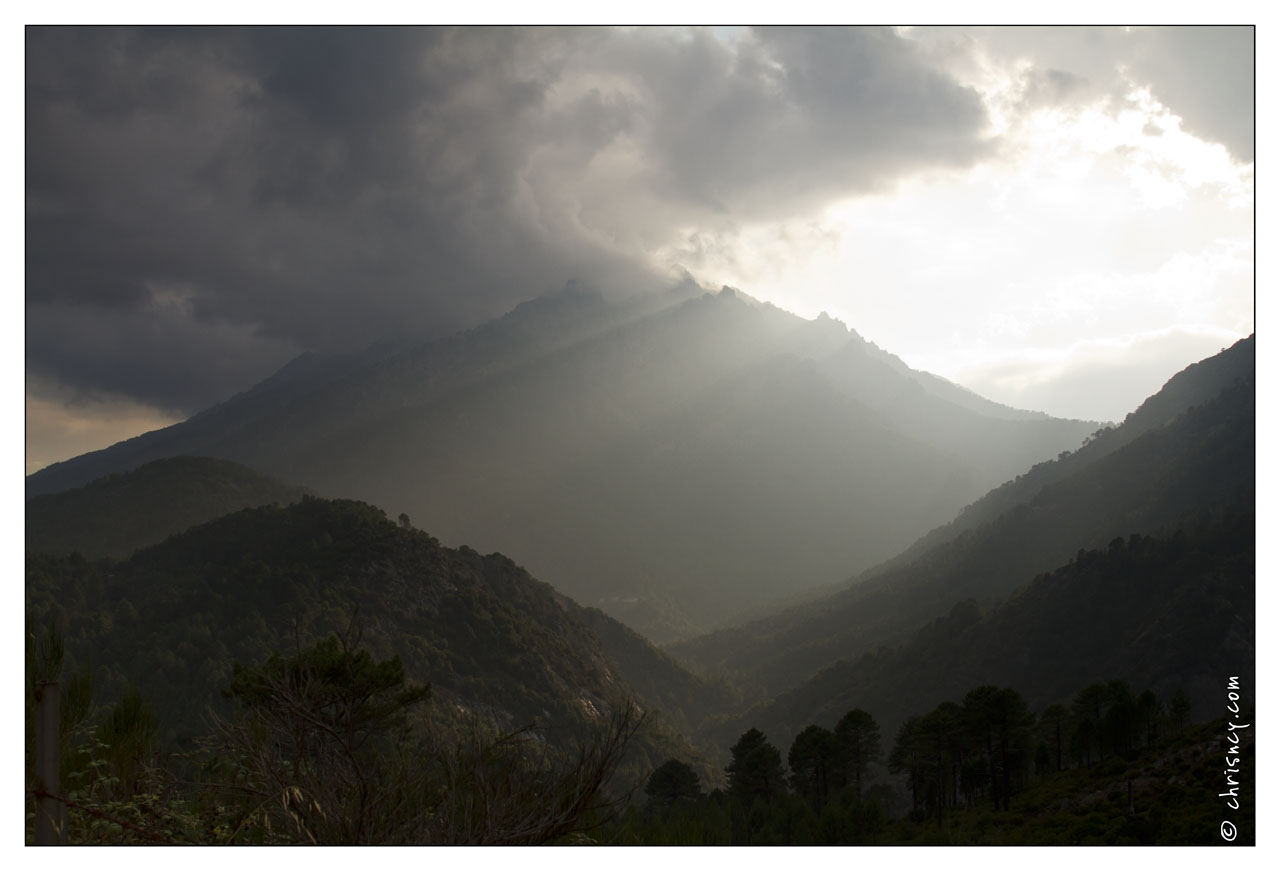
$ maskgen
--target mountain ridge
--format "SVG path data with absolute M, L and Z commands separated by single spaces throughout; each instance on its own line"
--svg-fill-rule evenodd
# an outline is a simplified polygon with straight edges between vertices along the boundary
M 1089 682 L 1119 678 L 1168 698 L 1181 688 L 1193 699 L 1192 716 L 1199 721 L 1219 714 L 1223 676 L 1234 674 L 1247 686 L 1254 686 L 1253 606 L 1254 584 L 1253 515 L 1228 511 L 1169 536 L 1116 538 L 1103 550 L 1081 550 L 1073 560 L 1035 578 L 986 611 L 973 600 L 958 602 L 949 612 L 922 625 L 901 644 L 835 662 L 766 703 L 712 725 L 705 740 L 721 747 L 746 728 L 759 727 L 784 746 L 809 722 L 831 727 L 844 712 L 854 707 L 877 711 L 887 735 L 907 717 L 942 699 L 956 699 L 978 683 L 1013 687 L 1034 707 L 1069 701 L 1072 693 Z
M 722 622 L 731 612 L 794 590 L 822 584 L 890 557 L 1031 458 L 1049 456 L 1093 429 L 1087 422 L 991 417 L 935 395 L 940 381 L 920 375 L 832 318 L 808 321 L 727 287 L 714 295 L 684 285 L 666 295 L 619 302 L 577 288 L 526 303 L 496 321 L 457 336 L 359 362 L 303 359 L 257 388 L 179 425 L 35 474 L 28 479 L 29 494 L 114 465 L 126 467 L 149 456 L 183 453 L 227 458 L 327 495 L 357 498 L 412 517 L 448 543 L 509 553 L 577 599 L 604 608 L 656 641 L 695 633 Z
M 1170 532 L 1204 510 L 1252 510 L 1254 495 L 1254 385 L 1250 366 L 1247 379 L 1221 378 L 1217 397 L 1183 412 L 1162 426 L 1148 426 L 1138 417 L 1139 433 L 1119 432 L 1110 437 L 1111 452 L 1086 444 L 1069 464 L 1064 457 L 1038 467 L 1048 482 L 988 521 L 951 530 L 949 536 L 930 535 L 895 558 L 852 579 L 840 589 L 746 624 L 667 646 L 674 656 L 706 672 L 734 674 L 768 698 L 834 661 L 900 641 L 920 623 L 941 615 L 961 599 L 1003 597 L 1038 573 L 1063 565 L 1077 549 L 1102 547 L 1113 537 Z M 1044 466 L 1066 465 L 1062 474 L 1044 473 Z M 985 498 L 1005 498 L 1010 485 L 1006 485 Z

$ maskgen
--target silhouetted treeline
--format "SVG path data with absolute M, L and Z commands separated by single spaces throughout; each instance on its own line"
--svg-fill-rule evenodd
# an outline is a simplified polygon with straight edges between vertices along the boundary
M 812 724 L 798 734 L 785 756 L 757 729 L 748 729 L 730 749 L 726 788 L 705 793 L 691 768 L 674 758 L 652 773 L 645 807 L 634 807 L 605 833 L 612 844 L 813 845 L 919 843 L 1216 843 L 1219 808 L 1211 793 L 1225 731 L 1222 720 L 1195 728 L 1188 722 L 1189 700 L 1183 688 L 1162 699 L 1148 689 L 1135 693 L 1125 681 L 1114 679 L 1085 686 L 1073 696 L 1034 712 L 1015 689 L 985 685 L 905 720 L 890 745 L 882 746 L 875 717 L 859 708 L 848 712 L 833 731 Z M 1252 798 L 1236 819 L 1252 827 Z

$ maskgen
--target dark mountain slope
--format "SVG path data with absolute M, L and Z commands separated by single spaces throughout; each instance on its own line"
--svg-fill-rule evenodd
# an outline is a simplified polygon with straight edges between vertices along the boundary
M 204 457 L 178 457 L 152 462 L 127 473 L 110 475 L 81 488 L 32 498 L 26 502 L 26 546 L 28 551 L 61 554 L 77 552 L 90 559 L 106 556 L 121 558 L 176 533 L 237 510 L 273 503 L 290 504 L 311 493 L 305 488 L 290 485 L 232 462 Z
M 1042 487 L 1028 499 L 973 530 L 967 530 L 906 560 L 896 560 L 840 592 L 738 628 L 715 633 L 672 647 L 677 657 L 705 670 L 732 672 L 770 697 L 833 662 L 896 642 L 925 621 L 946 613 L 955 602 L 968 598 L 999 599 L 1034 576 L 1066 562 L 1078 549 L 1099 547 L 1116 537 L 1170 530 L 1203 511 L 1252 511 L 1255 485 L 1254 388 L 1251 376 L 1223 390 L 1217 398 L 1185 412 L 1165 426 L 1148 430 L 1121 447 Z
M 76 557 L 31 556 L 27 571 L 27 615 L 35 626 L 56 618 L 65 623 L 70 655 L 95 667 L 100 698 L 114 698 L 134 681 L 177 736 L 200 732 L 204 708 L 222 704 L 218 692 L 229 683 L 233 661 L 252 663 L 357 623 L 365 646 L 377 659 L 399 654 L 410 679 L 433 684 L 435 711 L 446 719 L 476 715 L 505 727 L 531 722 L 564 723 L 601 717 L 630 695 L 653 714 L 650 740 L 675 741 L 663 722 L 687 723 L 699 710 L 721 707 L 728 702 L 720 686 L 697 678 L 599 612 L 588 612 L 500 555 L 444 548 L 424 532 L 397 527 L 375 508 L 360 503 L 309 498 L 293 506 L 249 509 L 182 533 L 123 562 L 90 563 Z M 630 674 L 646 689 L 632 686 Z
M 993 417 L 937 397 L 936 379 L 924 378 L 829 318 L 810 322 L 728 290 L 684 300 L 681 292 L 622 303 L 575 291 L 532 302 L 491 324 L 451 339 L 347 365 L 312 361 L 185 423 L 31 477 L 31 493 L 92 467 L 135 464 L 141 456 L 193 451 L 231 459 L 330 494 L 352 496 L 410 516 L 443 540 L 511 554 L 575 598 L 606 610 L 656 639 L 712 627 L 742 608 L 833 579 L 888 558 L 1009 473 L 1004 467 L 1075 445 L 1092 426 L 1080 422 L 1011 419 L 996 406 Z
M 1193 718 L 1204 719 L 1221 713 L 1226 676 L 1238 675 L 1245 686 L 1255 686 L 1254 515 L 1228 513 L 1206 525 L 1160 539 L 1134 535 L 1126 541 L 1117 538 L 1104 551 L 1082 551 L 1069 564 L 1037 579 L 985 614 L 973 601 L 957 604 L 948 615 L 930 622 L 897 650 L 884 649 L 832 665 L 770 703 L 720 725 L 710 738 L 722 746 L 750 726 L 759 727 L 783 746 L 810 722 L 828 727 L 854 706 L 875 712 L 884 734 L 891 734 L 906 716 L 930 709 L 939 699 L 958 699 L 973 686 L 992 684 L 1016 688 L 1034 709 L 1069 700 L 1073 693 L 1092 682 L 1119 678 L 1167 697 L 1183 687 L 1193 700 Z

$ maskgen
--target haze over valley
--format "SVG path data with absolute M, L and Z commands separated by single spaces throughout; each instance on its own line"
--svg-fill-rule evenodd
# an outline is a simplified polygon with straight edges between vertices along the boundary
M 531 845 L 1204 844 L 1253 840 L 1252 698 L 1256 682 L 1256 359 L 1253 317 L 1253 28 L 52 28 L 27 29 L 27 472 L 25 483 L 27 843 Z M 1228 733 L 1246 765 L 1234 808 L 1215 798 Z
M 1100 423 L 1057 420 L 1004 408 L 904 364 L 829 318 L 805 321 L 727 289 L 713 295 L 682 287 L 655 313 L 653 300 L 613 303 L 589 292 L 570 290 L 525 304 L 489 326 L 382 358 L 300 359 L 260 386 L 189 421 L 42 471 L 29 479 L 28 492 L 81 483 L 165 456 L 206 455 L 229 459 L 329 495 L 359 498 L 408 516 L 446 542 L 516 555 L 538 577 L 553 577 L 565 592 L 609 612 L 659 641 L 713 627 L 741 609 L 847 576 L 889 557 L 994 485 L 1036 461 L 1078 446 Z

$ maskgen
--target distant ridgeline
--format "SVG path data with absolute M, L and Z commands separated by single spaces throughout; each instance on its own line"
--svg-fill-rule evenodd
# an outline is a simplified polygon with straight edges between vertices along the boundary
M 716 295 L 687 284 L 670 292 L 614 301 L 580 289 L 538 298 L 475 330 L 407 349 L 340 358 L 302 357 L 253 389 L 181 423 L 39 471 L 26 480 L 29 496 L 60 491 L 161 458 L 189 454 L 226 458 L 329 495 L 357 498 L 410 517 L 445 542 L 505 553 L 579 601 L 602 608 L 655 641 L 693 635 L 785 594 L 835 581 L 887 559 L 992 487 L 1040 461 L 1079 445 L 1100 424 L 1059 420 L 1002 406 L 906 364 L 828 316 L 807 321 L 727 288 Z
M 30 552 L 65 554 L 76 552 L 89 559 L 106 556 L 122 558 L 186 529 L 241 509 L 276 503 L 286 505 L 312 494 L 308 489 L 289 484 L 229 461 L 203 457 L 177 457 L 152 462 L 124 474 L 115 473 L 74 490 L 34 497 L 26 502 L 26 546 Z

